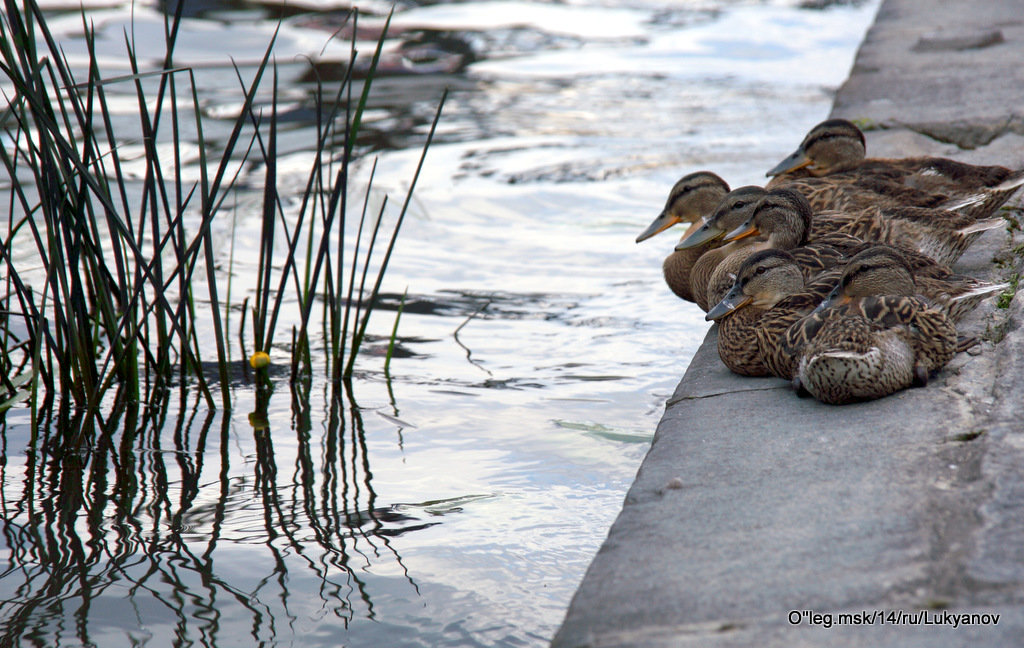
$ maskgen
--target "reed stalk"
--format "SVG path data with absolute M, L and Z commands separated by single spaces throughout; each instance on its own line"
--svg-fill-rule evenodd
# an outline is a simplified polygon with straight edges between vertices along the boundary
M 0 163 L 14 182 L 7 197 L 11 216 L 0 246 L 0 263 L 5 271 L 0 308 L 0 411 L 29 397 L 35 409 L 53 404 L 85 412 L 81 429 L 91 429 L 103 402 L 145 402 L 177 384 L 193 386 L 210 407 L 232 408 L 226 316 L 232 305 L 217 268 L 221 256 L 212 226 L 236 193 L 235 184 L 245 163 L 260 163 L 264 171 L 257 287 L 249 298 L 254 350 L 269 353 L 275 346 L 275 332 L 284 304 L 294 298 L 301 312 L 290 346 L 293 379 L 312 369 L 309 325 L 317 304 L 322 304 L 326 372 L 335 379 L 350 379 L 423 159 L 388 238 L 383 236 L 384 209 L 371 216 L 365 203 L 357 223 L 347 218 L 351 162 L 387 29 L 379 41 L 357 99 L 350 73 L 357 54 L 353 35 L 349 73 L 331 92 L 316 84 L 317 121 L 305 191 L 296 212 L 286 214 L 278 190 L 278 70 L 273 58 L 276 31 L 247 82 L 236 66 L 242 107 L 216 151 L 207 143 L 195 71 L 173 64 L 184 2 L 165 18 L 165 53 L 160 69 L 142 69 L 132 33 L 124 36 L 130 73 L 104 78 L 96 52 L 96 35 L 83 10 L 82 21 L 89 61 L 84 73 L 71 68 L 36 1 L 3 0 L 5 12 L 0 23 L 0 71 L 14 90 L 0 116 Z M 137 123 L 130 133 L 114 117 L 107 92 L 115 85 L 131 87 L 137 106 Z M 144 146 L 143 170 L 136 180 L 125 171 L 124 145 L 135 140 Z M 185 146 L 198 146 L 198 181 L 186 180 L 182 172 Z M 339 161 L 327 155 L 338 132 L 345 138 Z M 267 105 L 257 102 L 266 78 L 271 86 Z M 423 153 L 432 141 L 442 106 L 438 107 Z M 349 227 L 356 230 L 354 241 L 346 238 Z M 383 256 L 374 252 L 385 239 Z

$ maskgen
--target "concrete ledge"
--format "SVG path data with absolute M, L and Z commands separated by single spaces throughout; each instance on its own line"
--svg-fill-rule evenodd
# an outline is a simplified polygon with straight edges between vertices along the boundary
M 960 329 L 987 339 L 978 353 L 960 356 L 925 388 L 910 390 L 873 402 L 836 407 L 797 397 L 783 380 L 745 378 L 731 374 L 717 358 L 715 328 L 709 333 L 675 392 L 619 516 L 581 584 L 552 646 L 999 646 L 1020 645 L 1024 622 L 1024 387 L 1024 315 L 1019 297 L 1007 309 L 979 308 Z M 870 156 L 941 155 L 969 161 L 1024 166 L 1024 122 L 1018 114 L 1024 58 L 1024 23 L 1015 2 L 949 3 L 939 0 L 885 0 L 859 52 L 851 77 L 838 93 L 832 113 L 878 127 L 867 134 Z M 957 270 L 996 281 L 1024 270 L 1020 230 L 988 233 L 958 264 Z M 998 624 L 951 627 L 953 614 L 999 614 Z
M 1024 105 L 1020 100 L 1020 87 L 1024 74 L 1018 63 L 1024 59 L 1024 18 L 1020 5 L 1010 0 L 992 0 L 982 3 L 899 0 L 885 0 L 857 55 L 851 75 L 836 97 L 833 114 L 845 116 L 851 115 L 886 128 L 903 127 L 967 149 L 978 148 L 1009 132 L 1024 135 Z

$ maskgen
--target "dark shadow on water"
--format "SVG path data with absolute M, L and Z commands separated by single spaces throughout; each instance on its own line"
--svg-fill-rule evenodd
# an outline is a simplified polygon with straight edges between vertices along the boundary
M 588 298 L 592 295 L 569 295 L 538 292 L 534 293 L 516 293 L 497 291 L 483 293 L 472 291 L 446 290 L 433 295 L 410 293 L 405 297 L 404 313 L 458 318 L 460 322 L 468 318 L 521 320 L 536 319 L 556 319 L 569 318 L 581 299 Z M 403 298 L 403 294 L 381 292 L 374 309 L 384 311 L 396 311 Z

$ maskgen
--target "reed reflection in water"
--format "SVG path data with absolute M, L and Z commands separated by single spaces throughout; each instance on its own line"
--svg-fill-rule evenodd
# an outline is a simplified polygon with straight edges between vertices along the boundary
M 258 420 L 252 430 L 252 455 L 237 457 L 231 419 L 206 410 L 200 400 L 188 408 L 165 401 L 143 410 L 129 403 L 96 424 L 94 444 L 88 447 L 49 431 L 68 428 L 79 421 L 45 418 L 30 439 L 18 439 L 9 420 L 0 422 L 4 445 L 2 536 L 8 558 L 0 577 L 0 646 L 124 645 L 125 637 L 142 646 L 154 638 L 162 645 L 172 637 L 175 645 L 258 645 L 279 640 L 290 643 L 301 628 L 319 618 L 334 617 L 334 629 L 347 628 L 355 618 L 375 619 L 375 592 L 382 584 L 388 596 L 418 597 L 420 589 L 391 540 L 398 535 L 438 524 L 432 517 L 455 511 L 467 500 L 387 506 L 377 504 L 362 413 L 348 384 L 342 397 L 330 398 L 328 416 L 314 425 L 308 393 L 294 393 L 291 430 L 295 450 L 276 451 L 274 438 L 286 433 Z M 25 441 L 24 461 L 13 449 Z M 323 635 L 333 624 L 316 628 Z

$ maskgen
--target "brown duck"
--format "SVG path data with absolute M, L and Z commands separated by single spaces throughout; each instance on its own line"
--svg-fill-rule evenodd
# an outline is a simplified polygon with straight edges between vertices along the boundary
M 689 232 L 676 247 L 677 252 L 712 245 L 694 262 L 688 277 L 690 290 L 695 302 L 704 311 L 718 302 L 732 283 L 730 278 L 724 285 L 719 281 L 710 289 L 711 276 L 726 277 L 734 272 L 745 257 L 755 251 L 760 239 L 754 237 L 734 243 L 722 244 L 723 237 L 748 219 L 766 193 L 763 188 L 755 186 L 745 186 L 733 190 L 724 197 L 712 215 L 705 219 L 703 223 Z
M 771 184 L 798 182 L 808 192 L 820 191 L 822 197 L 811 200 L 816 204 L 825 200 L 839 208 L 850 207 L 841 203 L 844 199 L 857 202 L 857 195 L 866 193 L 885 196 L 905 205 L 958 210 L 979 220 L 992 215 L 1024 182 L 1024 170 L 1014 170 L 1001 166 L 973 165 L 941 157 L 917 157 L 896 159 L 866 158 L 866 144 L 863 132 L 853 123 L 844 119 L 829 119 L 813 127 L 796 150 L 767 173 L 769 177 L 776 176 Z
M 823 403 L 837 404 L 879 398 L 916 384 L 923 385 L 953 357 L 958 345 L 956 327 L 944 313 L 914 294 L 911 268 L 904 262 L 900 272 L 878 272 L 878 255 L 871 251 L 856 255 L 844 269 L 836 287 L 819 309 L 790 326 L 776 345 L 794 359 L 793 382 L 798 391 L 805 390 Z
M 701 171 L 686 175 L 673 186 L 663 210 L 654 220 L 636 239 L 638 243 L 654 236 L 678 223 L 690 223 L 691 227 L 684 236 L 696 228 L 696 224 L 714 212 L 720 202 L 729 191 L 729 186 L 720 176 L 708 171 Z M 704 245 L 674 251 L 663 261 L 663 273 L 666 283 L 677 296 L 687 301 L 695 301 L 690 286 L 690 276 L 691 268 L 704 252 L 716 246 L 717 242 L 711 241 Z
M 804 195 L 794 188 L 786 186 L 768 192 L 771 201 L 803 215 L 810 214 L 810 225 L 806 235 L 808 240 L 813 241 L 832 234 L 844 234 L 868 241 L 885 242 L 912 249 L 942 264 L 954 263 L 982 232 L 1004 225 L 1004 221 L 999 218 L 978 220 L 968 215 L 936 209 L 900 206 L 868 206 L 856 210 L 836 211 L 816 211 Z M 733 239 L 760 232 L 752 219 L 727 237 Z
M 981 301 L 1004 291 L 1010 286 L 1005 283 L 997 284 L 954 273 L 940 264 L 931 265 L 923 272 L 908 261 L 905 252 L 894 246 L 874 243 L 863 246 L 851 260 L 845 269 L 851 278 L 843 294 L 850 298 L 865 297 L 881 293 L 883 289 L 890 290 L 890 294 L 915 295 L 924 299 L 932 306 L 943 312 L 951 321 L 958 322 L 967 314 L 973 311 Z
M 794 257 L 786 251 L 769 249 L 757 251 L 747 257 L 738 268 L 733 286 L 720 302 L 708 312 L 706 319 L 718 321 L 718 352 L 723 363 L 734 373 L 751 376 L 765 376 L 775 373 L 769 363 L 772 357 L 768 352 L 790 325 L 813 311 L 831 291 L 839 277 L 839 270 L 826 271 L 805 286 L 804 275 Z

